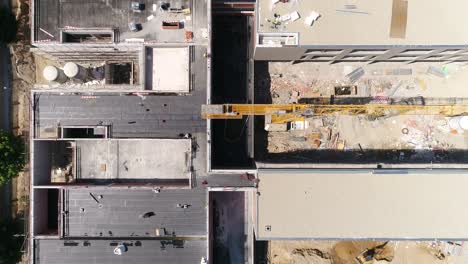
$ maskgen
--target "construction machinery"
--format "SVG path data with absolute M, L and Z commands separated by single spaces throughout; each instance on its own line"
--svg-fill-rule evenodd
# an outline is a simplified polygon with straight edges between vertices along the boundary
M 267 116 L 271 124 L 284 124 L 289 122 L 300 121 L 310 117 L 333 115 L 337 114 L 344 115 L 364 115 L 376 117 L 380 117 L 390 115 L 430 115 L 455 116 L 468 114 L 468 105 L 455 104 L 449 105 L 428 105 L 386 104 L 371 103 L 369 104 L 232 104 L 202 105 L 202 117 L 206 119 L 241 119 L 246 116 Z

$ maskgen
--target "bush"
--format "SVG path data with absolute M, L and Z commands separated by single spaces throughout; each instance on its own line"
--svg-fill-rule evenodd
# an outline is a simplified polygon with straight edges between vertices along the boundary
M 0 34 L 0 42 L 5 43 L 9 43 L 15 40 L 16 35 L 17 31 L 17 22 L 15 17 L 12 13 L 10 9 L 6 7 L 0 7 L 0 23 L 1 27 Z
M 25 147 L 23 142 L 21 138 L 14 135 L 10 133 L 0 130 L 0 185 L 3 185 L 8 182 L 13 178 L 17 176 L 20 171 L 24 168 L 25 162 Z

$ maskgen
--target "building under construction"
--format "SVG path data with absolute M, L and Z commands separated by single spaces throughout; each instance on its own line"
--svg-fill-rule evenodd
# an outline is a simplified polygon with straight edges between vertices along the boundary
M 31 96 L 31 156 L 30 263 L 256 263 L 263 260 L 257 241 L 334 239 L 427 240 L 465 240 L 468 236 L 467 215 L 461 208 L 468 200 L 462 189 L 468 178 L 466 170 L 468 115 L 467 67 L 468 33 L 462 26 L 466 4 L 461 0 L 442 7 L 434 1 L 386 0 L 378 4 L 370 0 L 313 2 L 301 0 L 218 1 L 214 0 L 120 1 L 72 1 L 32 0 L 31 32 L 37 64 L 36 84 Z

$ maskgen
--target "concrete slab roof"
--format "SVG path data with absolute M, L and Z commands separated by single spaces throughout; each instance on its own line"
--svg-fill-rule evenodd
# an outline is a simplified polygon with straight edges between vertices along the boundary
M 168 263 L 180 264 L 193 263 L 200 263 L 201 258 L 206 256 L 207 241 L 203 240 L 180 240 L 174 246 L 171 241 L 157 240 L 121 240 L 117 239 L 101 240 L 85 239 L 73 240 L 45 239 L 39 240 L 34 240 L 34 263 L 61 264 L 65 263 L 70 264 L 95 263 L 106 264 L 120 264 L 129 263 L 135 264 Z M 118 243 L 123 243 L 127 245 L 128 251 L 119 256 L 112 253 Z
M 79 152 L 76 163 L 77 163 L 79 175 L 76 176 L 78 180 L 125 180 L 129 181 L 136 180 L 145 180 L 145 182 L 156 179 L 163 180 L 189 180 L 191 176 L 191 159 L 192 145 L 190 139 L 120 139 L 116 140 L 111 139 L 107 140 L 76 140 L 76 148 Z
M 130 7 L 132 0 L 91 1 L 73 0 L 62 1 L 50 0 L 33 0 L 34 9 L 33 12 L 34 19 L 35 41 L 39 40 L 60 41 L 60 34 L 61 30 L 89 30 L 114 29 L 117 31 L 115 39 L 118 42 L 136 38 L 162 43 L 166 42 L 175 43 L 186 43 L 185 31 L 194 31 L 194 41 L 203 40 L 200 32 L 203 28 L 207 28 L 207 6 L 206 1 L 199 1 L 185 0 L 173 1 L 173 7 L 190 8 L 189 20 L 184 13 L 171 13 L 163 11 L 158 4 L 153 8 L 154 1 L 146 0 L 137 1 L 146 5 L 142 12 L 133 12 Z M 176 21 L 181 22 L 183 26 L 179 29 L 162 29 L 162 21 Z M 141 30 L 137 32 L 131 32 L 128 24 L 132 22 L 141 24 Z
M 159 92 L 174 93 L 188 93 L 190 89 L 190 83 L 189 79 L 190 75 L 190 53 L 188 47 L 168 47 L 166 48 L 153 48 L 152 51 L 153 62 L 152 77 L 152 90 Z
M 468 184 L 468 174 L 460 170 L 431 170 L 415 170 L 411 171 L 385 170 L 378 171 L 366 170 L 303 170 L 299 169 L 283 170 L 260 169 L 257 202 L 257 237 L 262 240 L 277 239 L 442 239 L 464 239 L 468 237 L 468 213 L 463 208 L 468 202 L 468 194 L 465 189 Z
M 98 237 L 102 238 L 123 237 L 157 237 L 155 229 L 164 228 L 168 235 L 180 237 L 192 237 L 207 238 L 207 201 L 206 188 L 184 189 L 166 189 L 162 188 L 160 193 L 155 193 L 151 190 L 142 190 L 104 189 L 98 190 L 74 189 L 66 190 L 64 202 L 68 212 L 65 216 L 64 233 L 66 237 Z M 148 212 L 154 212 L 153 216 L 146 218 L 141 216 Z M 188 208 L 179 208 L 177 204 L 189 204 Z M 90 194 L 90 193 L 99 200 L 98 204 Z
M 468 28 L 464 26 L 468 21 L 465 10 L 468 10 L 468 2 L 464 0 L 455 0 L 445 3 L 435 0 L 414 0 L 410 1 L 394 0 L 383 0 L 379 1 L 369 0 L 350 1 L 338 0 L 319 1 L 321 0 L 288 1 L 290 3 L 283 3 L 272 0 L 259 0 L 258 5 L 258 32 L 299 32 L 299 45 L 462 45 L 468 43 Z M 276 28 L 272 28 L 272 23 L 266 20 L 274 20 L 274 14 L 286 15 L 298 11 L 301 18 L 295 21 L 284 22 Z M 305 24 L 306 19 L 313 12 L 321 14 L 311 27 Z M 391 37 L 391 26 L 402 27 L 404 32 L 398 37 Z M 393 2 L 401 2 L 403 8 L 393 11 Z M 396 21 L 392 22 L 392 11 L 397 16 Z M 404 24 L 405 12 L 407 20 Z
M 96 93 L 92 96 L 54 93 L 35 93 L 34 112 L 36 129 L 60 126 L 90 126 L 103 125 L 111 126 L 112 132 L 112 137 L 135 138 L 147 137 L 156 138 L 177 138 L 180 134 L 206 132 L 206 121 L 201 118 L 201 105 L 206 102 L 206 86 L 201 90 L 197 90 L 187 96 L 145 96 Z

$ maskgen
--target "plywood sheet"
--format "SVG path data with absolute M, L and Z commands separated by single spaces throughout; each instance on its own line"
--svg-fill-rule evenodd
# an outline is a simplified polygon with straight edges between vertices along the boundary
M 406 33 L 408 14 L 408 4 L 407 0 L 393 0 L 392 11 L 392 15 L 390 31 L 390 37 L 393 38 L 404 38 L 406 37 Z

